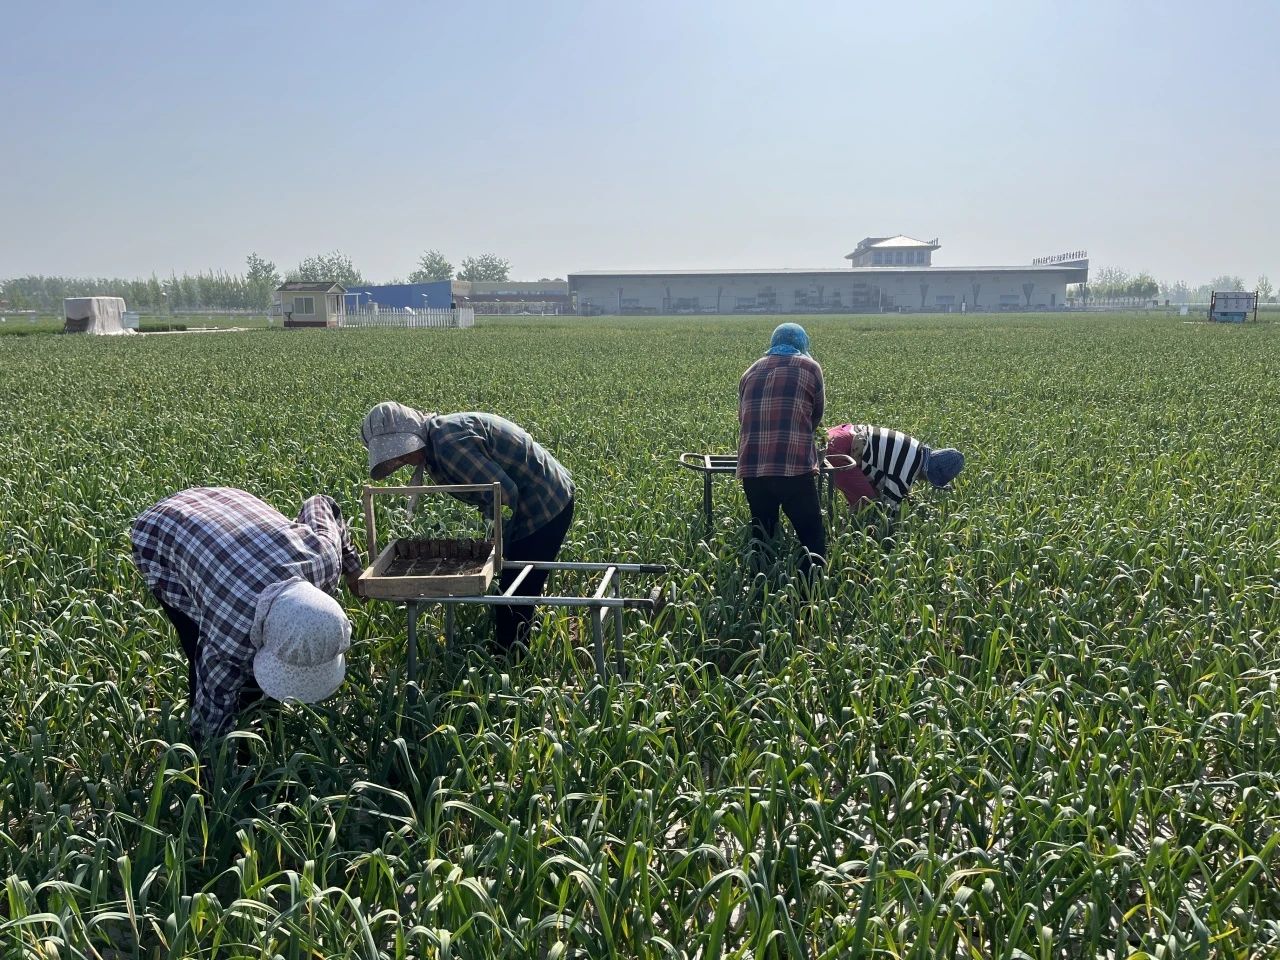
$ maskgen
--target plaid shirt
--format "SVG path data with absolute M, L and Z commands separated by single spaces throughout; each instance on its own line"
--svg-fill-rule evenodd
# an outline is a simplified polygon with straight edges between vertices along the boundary
M 489 484 L 499 481 L 512 514 L 510 522 L 504 525 L 504 540 L 517 540 L 528 536 L 551 521 L 567 507 L 574 497 L 575 487 L 567 470 L 523 429 L 508 420 L 492 414 L 469 412 L 434 417 L 425 425 L 425 470 L 439 484 Z M 482 510 L 491 508 L 491 497 L 483 493 L 458 497 Z
M 825 399 L 823 375 L 820 365 L 807 355 L 766 356 L 754 363 L 742 376 L 739 388 L 739 416 L 740 428 L 737 475 L 741 478 L 798 476 L 817 472 L 819 464 L 815 433 L 824 412 Z
M 335 500 L 320 494 L 306 500 L 295 522 L 246 491 L 226 487 L 190 488 L 164 499 L 138 516 L 131 530 L 134 562 L 150 587 L 163 603 L 184 613 L 199 625 L 200 638 L 195 699 L 191 706 L 191 728 L 198 739 L 221 734 L 229 727 L 252 667 L 256 650 L 249 639 L 259 595 L 267 586 L 297 576 L 330 593 L 337 587 L 340 573 L 361 573 L 362 565 Z

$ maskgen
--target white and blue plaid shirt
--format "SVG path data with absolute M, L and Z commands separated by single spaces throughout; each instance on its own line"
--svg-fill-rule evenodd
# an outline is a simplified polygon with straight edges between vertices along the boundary
M 242 490 L 223 487 L 197 487 L 174 494 L 142 512 L 131 529 L 134 562 L 160 601 L 190 617 L 200 627 L 196 695 L 191 705 L 191 728 L 197 740 L 221 734 L 230 726 L 257 652 L 249 639 L 258 597 L 267 586 L 297 576 L 330 593 L 336 589 L 341 574 L 359 574 L 363 568 L 335 499 L 319 494 L 306 500 L 296 520 L 291 520 L 267 503 Z

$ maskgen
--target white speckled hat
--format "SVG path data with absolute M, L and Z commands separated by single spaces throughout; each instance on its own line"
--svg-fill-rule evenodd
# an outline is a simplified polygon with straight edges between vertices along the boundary
M 342 683 L 346 669 L 345 652 L 350 646 L 351 623 L 335 599 L 305 580 L 296 578 L 269 586 L 259 598 L 250 638 L 258 649 L 253 662 L 254 677 L 265 694 L 276 700 L 294 699 L 306 703 L 320 702 L 333 694 Z
M 368 464 L 371 477 L 376 480 L 384 479 L 389 473 L 387 465 L 405 455 L 424 448 L 426 444 L 421 432 L 430 416 L 400 403 L 387 401 L 379 404 L 370 410 L 364 419 L 361 429 L 361 438 L 368 451 Z

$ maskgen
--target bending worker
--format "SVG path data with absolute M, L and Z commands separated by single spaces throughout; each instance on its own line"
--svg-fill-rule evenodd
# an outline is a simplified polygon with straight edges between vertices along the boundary
M 425 413 L 393 401 L 376 405 L 363 420 L 361 438 L 367 449 L 370 477 L 381 481 L 406 465 L 416 468 L 411 484 L 420 485 L 425 473 L 437 484 L 501 484 L 504 503 L 511 511 L 511 520 L 504 525 L 504 554 L 517 561 L 555 561 L 573 519 L 575 488 L 568 471 L 521 427 L 497 415 L 474 412 L 441 415 Z M 526 645 L 534 608 L 501 606 L 496 609 L 496 646 L 504 653 L 517 641 Z M 548 571 L 532 570 L 515 591 L 520 596 L 540 596 L 548 578 Z M 462 495 L 458 498 L 483 510 L 490 504 L 488 494 Z M 520 572 L 513 566 L 504 568 L 499 583 L 505 592 Z
M 961 473 L 965 462 L 963 454 L 954 448 L 934 449 L 915 438 L 899 431 L 867 424 L 843 424 L 828 430 L 828 453 L 850 455 L 862 467 L 834 473 L 831 478 L 853 508 L 873 500 L 895 510 L 907 496 L 913 483 L 922 475 L 935 487 L 944 488 Z
M 133 560 L 174 626 L 189 664 L 188 681 L 191 732 L 196 743 L 226 733 L 240 709 L 263 696 L 314 703 L 332 696 L 344 678 L 352 624 L 332 595 L 342 575 L 353 593 L 362 566 L 336 501 L 322 494 L 309 498 L 294 521 L 244 490 L 222 487 L 197 487 L 171 495 L 140 514 L 131 528 Z
M 770 540 L 776 531 L 779 509 L 786 513 L 807 553 L 800 566 L 807 573 L 815 556 L 821 563 L 827 549 L 817 482 L 819 462 L 815 433 L 824 412 L 825 396 L 822 367 L 809 354 L 809 339 L 802 326 L 786 322 L 774 329 L 768 351 L 743 374 L 739 387 L 739 445 L 737 473 L 748 501 L 754 536 Z

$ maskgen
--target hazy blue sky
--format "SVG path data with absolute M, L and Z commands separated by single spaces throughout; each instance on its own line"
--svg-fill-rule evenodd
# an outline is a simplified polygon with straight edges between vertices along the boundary
M 1113 264 L 1195 282 L 1222 272 L 1280 277 L 1280 4 L 1075 2 L 587 3 L 67 3 L 5 3 L 0 21 L 0 278 L 32 272 L 108 275 L 223 268 L 238 271 L 252 249 L 288 268 L 308 253 L 340 248 L 375 280 L 405 275 L 423 249 L 436 246 L 452 259 L 488 250 L 510 258 L 518 280 L 595 268 L 839 266 L 861 236 L 901 232 L 942 241 L 937 264 L 1001 264 L 1086 247 L 1095 266 Z

